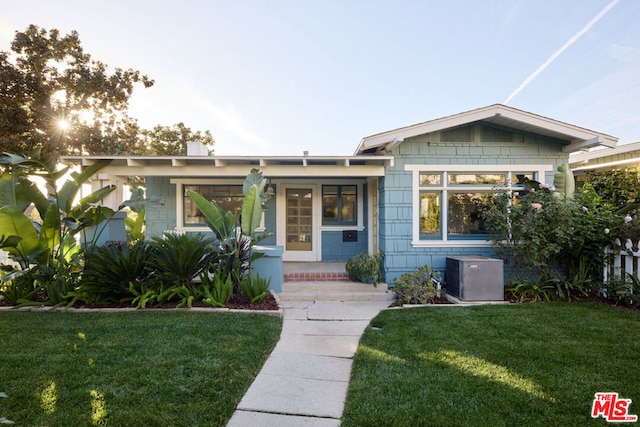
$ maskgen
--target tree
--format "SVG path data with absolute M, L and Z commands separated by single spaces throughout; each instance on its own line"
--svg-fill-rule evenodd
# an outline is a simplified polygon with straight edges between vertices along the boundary
M 47 31 L 31 24 L 25 32 L 17 32 L 11 46 L 12 53 L 0 52 L 0 152 L 29 153 L 41 147 L 43 154 L 135 154 L 139 151 L 137 137 L 140 131 L 136 121 L 127 115 L 128 102 L 135 85 L 141 83 L 146 89 L 154 84 L 153 80 L 135 70 L 117 68 L 111 72 L 104 63 L 94 60 L 83 51 L 77 31 L 62 37 L 57 29 Z
M 590 183 L 599 195 L 619 209 L 623 208 L 630 204 L 637 203 L 640 201 L 640 171 L 634 168 L 630 169 L 614 170 L 599 172 L 592 172 L 587 175 L 586 182 Z
M 104 63 L 94 60 L 83 51 L 77 31 L 62 37 L 56 28 L 48 31 L 32 25 L 24 32 L 17 32 L 9 52 L 0 51 L 0 152 L 28 155 L 40 149 L 43 156 L 92 154 L 101 155 L 186 155 L 188 141 L 200 141 L 211 148 L 214 142 L 210 131 L 193 131 L 181 122 L 171 126 L 158 125 L 151 130 L 141 129 L 136 120 L 128 116 L 128 102 L 137 83 L 149 88 L 155 82 L 136 70 L 116 68 L 111 72 Z
M 187 156 L 187 143 L 191 141 L 199 141 L 210 148 L 213 145 L 214 141 L 210 131 L 199 131 L 193 132 L 181 122 L 171 126 L 165 126 L 157 125 L 151 130 L 142 130 L 141 134 L 144 141 L 144 145 L 148 148 L 150 154 L 161 156 Z M 210 155 L 213 150 L 209 149 Z

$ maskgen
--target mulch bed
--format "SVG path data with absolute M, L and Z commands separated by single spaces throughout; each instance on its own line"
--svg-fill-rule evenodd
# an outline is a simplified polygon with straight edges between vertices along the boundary
M 253 304 L 244 296 L 233 296 L 225 308 L 237 310 L 255 310 L 274 311 L 279 309 L 278 303 L 270 292 L 263 301 Z M 93 304 L 76 303 L 73 308 L 133 308 L 136 307 L 129 303 Z M 145 308 L 154 309 L 161 308 L 166 309 L 177 308 L 178 302 L 168 302 L 160 306 L 149 306 Z M 201 301 L 197 301 L 192 304 L 193 307 L 208 308 L 213 308 L 212 306 Z M 1 295 L 0 297 L 0 306 L 11 306 Z M 181 308 L 185 308 L 187 306 L 181 306 Z

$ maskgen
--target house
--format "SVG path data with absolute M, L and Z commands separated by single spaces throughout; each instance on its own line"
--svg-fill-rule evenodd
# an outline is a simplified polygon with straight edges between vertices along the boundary
M 636 142 L 617 146 L 613 148 L 606 148 L 596 149 L 589 151 L 576 153 L 570 156 L 569 161 L 571 169 L 578 180 L 582 178 L 589 172 L 599 172 L 620 169 L 640 168 L 640 142 Z
M 447 256 L 460 255 L 493 256 L 480 215 L 498 189 L 521 189 L 526 178 L 550 184 L 558 166 L 567 162 L 571 153 L 599 146 L 615 147 L 618 138 L 499 104 L 481 108 L 365 137 L 361 140 L 353 156 L 222 156 L 192 155 L 181 157 L 93 156 L 63 158 L 67 163 L 89 165 L 101 159 L 109 160 L 110 164 L 97 174 L 94 186 L 115 184 L 118 189 L 107 203 L 116 207 L 122 198 L 122 188 L 127 176 L 144 176 L 148 194 L 165 198 L 165 205 L 151 208 L 147 211 L 147 234 L 158 235 L 167 230 L 208 232 L 200 213 L 185 194 L 190 189 L 218 202 L 225 210 L 239 209 L 244 178 L 252 168 L 259 168 L 269 180 L 267 190 L 272 196 L 263 217 L 263 229 L 275 234 L 262 243 L 281 247 L 283 261 L 345 261 L 364 250 L 370 253 L 385 252 L 385 280 L 391 284 L 395 278 L 428 263 L 437 270 L 444 270 Z

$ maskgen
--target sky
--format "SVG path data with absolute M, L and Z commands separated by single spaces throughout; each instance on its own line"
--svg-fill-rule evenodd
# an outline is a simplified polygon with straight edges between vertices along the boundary
M 504 104 L 620 138 L 619 145 L 640 140 L 640 1 L 636 0 L 215 0 L 148 1 L 136 0 L 3 0 L 0 16 L 0 50 L 8 52 L 16 31 L 24 31 L 31 23 L 45 29 L 57 28 L 64 35 L 76 29 L 86 53 L 112 67 L 137 69 L 155 80 L 153 88 L 136 87 L 130 102 L 130 113 L 145 128 L 182 122 L 193 130 L 210 130 L 215 140 L 215 155 L 301 155 L 306 150 L 312 155 L 352 155 L 362 137 L 498 103 Z

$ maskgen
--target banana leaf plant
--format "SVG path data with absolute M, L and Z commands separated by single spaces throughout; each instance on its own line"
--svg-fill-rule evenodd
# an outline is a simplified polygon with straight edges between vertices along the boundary
M 234 286 L 234 293 L 241 294 L 241 282 L 247 278 L 252 267 L 250 263 L 264 254 L 252 251 L 253 247 L 260 241 L 272 235 L 271 233 L 263 233 L 257 234 L 256 230 L 259 226 L 268 196 L 264 191 L 266 186 L 267 180 L 259 170 L 254 168 L 247 176 L 243 185 L 243 199 L 239 218 L 231 211 L 226 212 L 214 201 L 210 201 L 194 191 L 188 191 L 188 195 L 200 210 L 205 218 L 205 222 L 214 233 L 220 242 L 221 258 L 226 258 L 226 268 L 231 275 Z
M 67 286 L 69 280 L 77 270 L 79 262 L 77 257 L 80 247 L 75 236 L 88 226 L 101 223 L 116 213 L 111 209 L 96 204 L 114 190 L 116 186 L 106 186 L 83 198 L 74 206 L 74 202 L 82 186 L 92 175 L 105 166 L 109 162 L 99 162 L 86 168 L 81 172 L 70 171 L 68 167 L 59 167 L 57 157 L 41 158 L 38 151 L 32 157 L 24 157 L 13 154 L 6 153 L 0 157 L 0 164 L 5 171 L 0 178 L 0 248 L 6 250 L 14 261 L 18 262 L 22 271 L 36 272 L 35 276 L 50 296 L 54 294 L 60 294 L 60 290 L 52 288 L 61 285 Z M 38 180 L 43 181 L 47 191 L 43 192 L 34 182 Z M 56 184 L 68 174 L 69 178 L 60 186 Z M 13 275 L 9 274 L 3 280 L 11 280 Z M 17 271 L 13 274 L 21 274 Z

